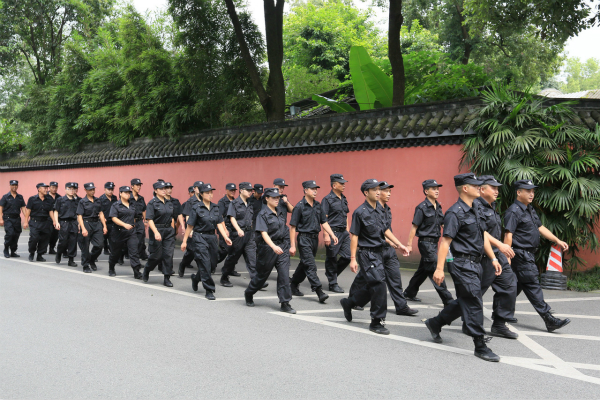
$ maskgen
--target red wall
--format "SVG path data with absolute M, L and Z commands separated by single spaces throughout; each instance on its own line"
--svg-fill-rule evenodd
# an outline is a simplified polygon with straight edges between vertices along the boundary
M 173 196 L 183 201 L 187 198 L 187 188 L 197 180 L 211 183 L 217 189 L 213 201 L 217 202 L 225 193 L 224 186 L 230 182 L 238 184 L 243 181 L 271 186 L 274 178 L 284 178 L 290 186 L 286 190 L 289 200 L 294 204 L 300 200 L 303 194 L 301 183 L 306 180 L 316 180 L 321 187 L 318 199 L 329 193 L 329 174 L 341 172 L 348 181 L 345 192 L 349 202 L 351 212 L 363 202 L 364 198 L 359 189 L 362 182 L 369 178 L 388 181 L 395 185 L 390 204 L 394 217 L 392 230 L 404 244 L 407 239 L 415 207 L 424 197 L 421 184 L 424 179 L 435 179 L 445 186 L 440 191 L 440 202 L 445 210 L 456 201 L 457 195 L 453 183 L 453 176 L 459 173 L 460 145 L 417 147 L 350 152 L 285 156 L 177 163 L 39 171 L 9 172 L 0 172 L 0 186 L 2 194 L 8 191 L 8 180 L 19 179 L 19 191 L 26 198 L 36 193 L 36 182 L 59 181 L 59 193 L 63 194 L 65 181 L 74 181 L 80 184 L 79 195 L 84 195 L 83 183 L 93 181 L 97 187 L 97 197 L 103 193 L 103 186 L 106 181 L 114 181 L 117 187 L 130 184 L 131 178 L 140 178 L 144 184 L 141 193 L 148 201 L 152 195 L 151 184 L 159 178 L 172 182 L 174 186 Z M 586 258 L 591 266 L 600 262 L 600 255 L 592 255 Z M 412 248 L 417 248 L 415 240 Z

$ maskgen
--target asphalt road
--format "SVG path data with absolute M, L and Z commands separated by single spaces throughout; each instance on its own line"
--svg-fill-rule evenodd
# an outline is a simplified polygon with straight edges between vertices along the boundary
M 55 264 L 51 255 L 45 263 L 26 261 L 26 231 L 20 240 L 20 259 L 0 259 L 0 399 L 25 398 L 204 398 L 209 399 L 232 398 L 341 398 L 345 399 L 384 398 L 597 398 L 600 391 L 600 294 L 546 291 L 545 295 L 557 315 L 569 315 L 573 323 L 551 335 L 522 294 L 517 300 L 518 323 L 510 328 L 521 333 L 517 342 L 496 338 L 488 345 L 503 358 L 501 363 L 487 363 L 473 356 L 472 339 L 462 334 L 457 323 L 442 332 L 444 344 L 434 344 L 420 319 L 436 315 L 441 304 L 429 281 L 422 286 L 418 317 L 397 316 L 391 310 L 386 321 L 392 335 L 380 336 L 368 332 L 369 311 L 355 312 L 352 324 L 345 321 L 339 303 L 340 295 L 332 295 L 325 305 L 319 304 L 306 282 L 301 287 L 307 296 L 291 301 L 298 314 L 293 316 L 279 312 L 274 273 L 268 288 L 255 296 L 256 308 L 246 308 L 242 296 L 249 279 L 243 264 L 237 266 L 243 277 L 231 278 L 234 288 L 217 287 L 217 301 L 205 301 L 203 290 L 192 292 L 189 276 L 195 269 L 188 269 L 184 278 L 173 277 L 174 288 L 164 288 L 160 274 L 153 273 L 148 284 L 133 279 L 129 266 L 117 266 L 117 278 L 108 278 L 106 256 L 101 256 L 96 273 L 84 274 L 81 269 Z M 339 281 L 346 291 L 350 286 L 353 274 L 346 270 Z M 406 287 L 413 271 L 402 271 L 403 281 Z M 489 292 L 484 299 L 489 317 L 492 297 Z M 326 281 L 323 265 L 319 264 L 321 280 Z M 175 251 L 176 265 L 181 258 L 181 251 Z

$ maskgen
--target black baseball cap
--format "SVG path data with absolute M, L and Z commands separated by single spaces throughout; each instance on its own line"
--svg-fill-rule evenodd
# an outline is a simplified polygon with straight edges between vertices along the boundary
M 441 187 L 444 185 L 437 183 L 438 182 L 434 179 L 428 179 L 422 182 L 423 189 L 426 189 L 434 187 Z
M 256 183 L 258 184 L 254 184 L 254 191 L 259 194 L 262 194 L 263 192 L 263 186 L 264 185 Z M 286 184 L 285 186 L 287 186 Z
M 165 182 L 165 188 L 173 188 L 173 186 L 171 182 Z
M 330 175 L 330 180 L 332 183 L 335 182 L 344 183 L 348 182 L 348 181 L 344 179 L 342 174 L 334 174 Z
M 75 188 L 76 186 L 77 185 L 73 182 L 68 182 L 65 184 L 65 188 Z
M 137 185 L 142 185 L 142 183 L 140 179 L 139 178 L 136 178 L 132 179 L 130 183 L 132 185 L 130 186 Z
M 478 179 L 484 182 L 483 185 L 488 185 L 497 187 L 504 186 L 496 180 L 494 176 L 490 175 L 481 175 L 483 176 L 479 176 Z
M 95 186 L 93 182 L 88 182 L 90 183 L 85 183 L 84 185 L 84 189 L 87 190 L 95 189 Z
M 78 189 L 78 183 L 76 182 L 72 182 L 74 188 Z
M 375 179 L 368 179 L 362 183 L 361 186 L 361 192 L 363 192 L 370 189 L 382 186 L 383 182 L 380 182 Z
M 132 191 L 130 186 L 122 186 L 119 188 L 119 192 L 130 192 Z
M 166 187 L 166 183 L 163 181 L 158 181 L 153 184 L 153 188 L 154 190 L 159 189 L 165 188 Z
M 206 183 L 202 185 L 201 185 L 199 189 L 200 192 L 202 193 L 211 191 L 215 190 L 210 183 Z
M 279 186 L 288 186 L 283 178 L 276 178 L 273 183 L 274 185 Z
M 58 186 L 58 182 L 54 181 L 51 181 L 49 184 L 49 186 Z
M 36 186 L 36 188 L 44 187 L 48 187 L 50 186 L 44 183 L 38 183 Z
M 196 181 L 195 183 L 194 181 L 193 187 L 197 187 L 199 188 L 205 183 L 201 181 L 200 181 Z
M 304 181 L 302 184 L 302 185 L 304 189 L 311 188 L 319 188 L 321 187 L 316 184 L 316 181 L 311 180 L 309 181 Z
M 481 186 L 484 182 L 477 178 L 475 174 L 471 173 L 463 173 L 465 174 L 461 174 L 454 176 L 455 187 L 456 186 L 462 186 L 466 184 L 469 184 L 477 186 Z
M 16 180 L 10 180 L 10 185 L 18 185 L 18 181 Z
M 268 188 L 264 190 L 264 196 L 267 197 L 280 197 L 284 195 L 280 193 L 278 188 Z
M 538 188 L 538 186 L 533 183 L 532 180 L 524 179 L 526 180 L 519 180 L 514 183 L 515 189 L 531 189 Z
M 114 182 L 106 182 L 104 186 L 105 189 L 114 189 L 115 185 Z
M 228 190 L 237 190 L 237 188 L 235 184 L 233 183 L 227 183 L 225 189 Z
M 390 184 L 386 181 L 381 181 L 382 185 L 381 184 L 381 189 L 389 189 L 394 188 L 394 185 Z
M 249 182 L 241 182 L 239 185 L 239 189 L 242 190 L 253 190 L 253 187 L 251 183 Z
M 188 193 L 194 193 L 194 186 L 190 186 L 189 188 L 188 186 Z

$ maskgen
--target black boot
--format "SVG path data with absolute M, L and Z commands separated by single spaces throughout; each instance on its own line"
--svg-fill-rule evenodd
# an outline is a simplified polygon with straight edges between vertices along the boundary
M 20 258 L 20 255 L 15 252 L 17 251 L 12 251 L 11 249 L 11 257 L 16 258 Z
M 142 279 L 142 273 L 140 273 L 139 268 L 138 266 L 137 268 L 133 268 L 134 278 L 134 279 L 138 279 L 138 280 Z
M 34 260 L 35 253 L 30 253 L 28 259 L 28 260 L 33 262 Z
M 52 255 L 56 254 L 56 252 L 54 248 L 50 248 L 48 254 Z
M 207 290 L 205 296 L 206 299 L 211 300 L 216 300 L 216 297 L 215 297 L 213 292 L 209 290 Z
M 92 271 L 90 267 L 88 266 L 84 266 L 83 268 L 83 272 L 86 273 L 92 273 Z
M 317 288 L 316 287 L 315 291 L 318 297 L 319 302 L 321 303 L 325 303 L 325 302 L 329 297 L 330 296 L 325 293 L 324 293 L 321 287 Z
M 178 272 L 178 276 L 181 278 L 185 277 L 184 276 L 185 268 L 182 264 L 181 262 L 179 265 Z
M 240 277 L 241 275 L 240 273 L 235 270 L 231 272 L 230 275 L 231 276 L 236 277 Z
M 60 264 L 62 255 L 60 253 L 56 253 L 55 256 L 55 262 L 58 264 Z
M 430 333 L 434 342 L 437 343 L 442 343 L 443 341 L 440 335 L 441 329 L 441 328 L 434 318 L 431 318 L 424 321 L 424 322 Z
M 565 326 L 571 322 L 568 318 L 562 320 L 553 316 L 550 312 L 549 312 L 541 316 L 544 320 L 548 332 L 552 332 Z
M 198 291 L 198 283 L 195 278 L 196 278 L 196 274 L 193 274 L 191 275 L 192 287 L 194 291 Z
M 163 281 L 164 286 L 169 287 L 173 287 L 173 285 L 170 281 L 169 275 L 164 275 L 164 283 Z
M 330 283 L 329 287 L 329 291 L 331 291 L 337 293 L 344 293 L 344 291 L 337 283 L 332 285 Z
M 486 361 L 495 362 L 499 362 L 501 358 L 492 351 L 492 350 L 487 347 L 486 342 L 483 336 L 477 336 L 472 338 L 475 345 L 474 355 Z
M 348 322 L 352 322 L 352 313 L 353 301 L 348 298 L 344 298 L 340 300 L 340 303 L 343 309 L 345 318 L 346 318 Z
M 45 262 L 46 260 L 46 259 L 42 257 L 42 255 L 38 253 L 36 260 L 37 261 L 41 262 Z
M 109 270 L 108 275 L 112 277 L 116 276 L 116 271 L 115 273 L 114 265 L 109 265 Z
M 255 305 L 255 303 L 253 301 L 253 295 L 249 293 L 245 292 L 244 294 L 246 305 L 249 307 L 254 307 Z
M 418 314 L 419 311 L 415 309 L 410 308 L 407 304 L 403 309 L 397 310 L 396 311 L 396 315 L 413 316 L 417 314 Z
M 105 254 L 103 255 L 110 255 L 109 249 L 107 248 L 105 248 L 103 253 Z
M 491 336 L 501 337 L 509 339 L 518 339 L 518 334 L 509 330 L 503 320 L 498 318 L 493 321 L 490 333 Z
M 224 274 L 220 280 L 220 284 L 225 287 L 233 287 L 232 283 L 230 282 L 228 277 L 225 275 Z
M 295 296 L 299 296 L 300 297 L 305 295 L 299 290 L 299 285 L 294 283 L 290 282 L 291 290 L 293 295 Z
M 9 258 L 11 257 L 9 251 L 9 247 L 7 246 L 5 246 L 4 251 L 4 256 L 5 258 Z
M 97 271 L 97 267 L 95 263 L 95 261 L 91 261 L 90 264 L 90 266 L 93 271 Z
M 258 290 L 263 291 L 268 287 L 269 283 L 265 283 L 261 289 Z
M 291 306 L 289 303 L 290 302 L 282 302 L 281 304 L 280 311 L 292 314 L 296 314 L 296 312 Z
M 117 263 L 122 266 L 123 264 L 124 266 L 124 257 L 122 254 L 121 256 L 118 260 Z
M 412 297 L 407 295 L 405 291 L 404 294 L 404 296 L 407 300 L 417 302 L 421 302 L 421 299 L 416 297 L 417 296 Z
M 382 319 L 377 318 L 373 318 L 369 327 L 369 330 L 375 333 L 385 335 L 389 335 L 390 331 L 386 328 L 384 326 L 384 320 Z
M 68 266 L 73 267 L 77 267 L 78 265 L 78 264 L 74 262 L 74 258 L 73 257 L 69 257 Z
M 149 279 L 149 275 L 150 271 L 147 265 L 144 268 L 142 276 L 142 280 L 147 283 Z

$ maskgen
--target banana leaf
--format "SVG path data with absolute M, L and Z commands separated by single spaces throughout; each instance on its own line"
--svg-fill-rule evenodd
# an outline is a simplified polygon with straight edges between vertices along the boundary
M 361 46 L 352 46 L 350 50 L 349 68 L 352 80 L 355 97 L 361 110 L 373 110 L 376 97 L 372 90 L 370 90 L 363 75 L 362 66 L 372 62 L 365 48 Z
M 376 100 L 384 107 L 392 107 L 393 91 L 393 86 L 392 79 L 373 63 L 367 63 L 361 67 L 364 78 L 369 88 L 375 95 Z
M 313 95 L 311 99 L 322 105 L 329 106 L 333 110 L 339 113 L 352 112 L 357 111 L 353 107 L 346 103 L 330 99 L 323 96 L 317 95 Z

